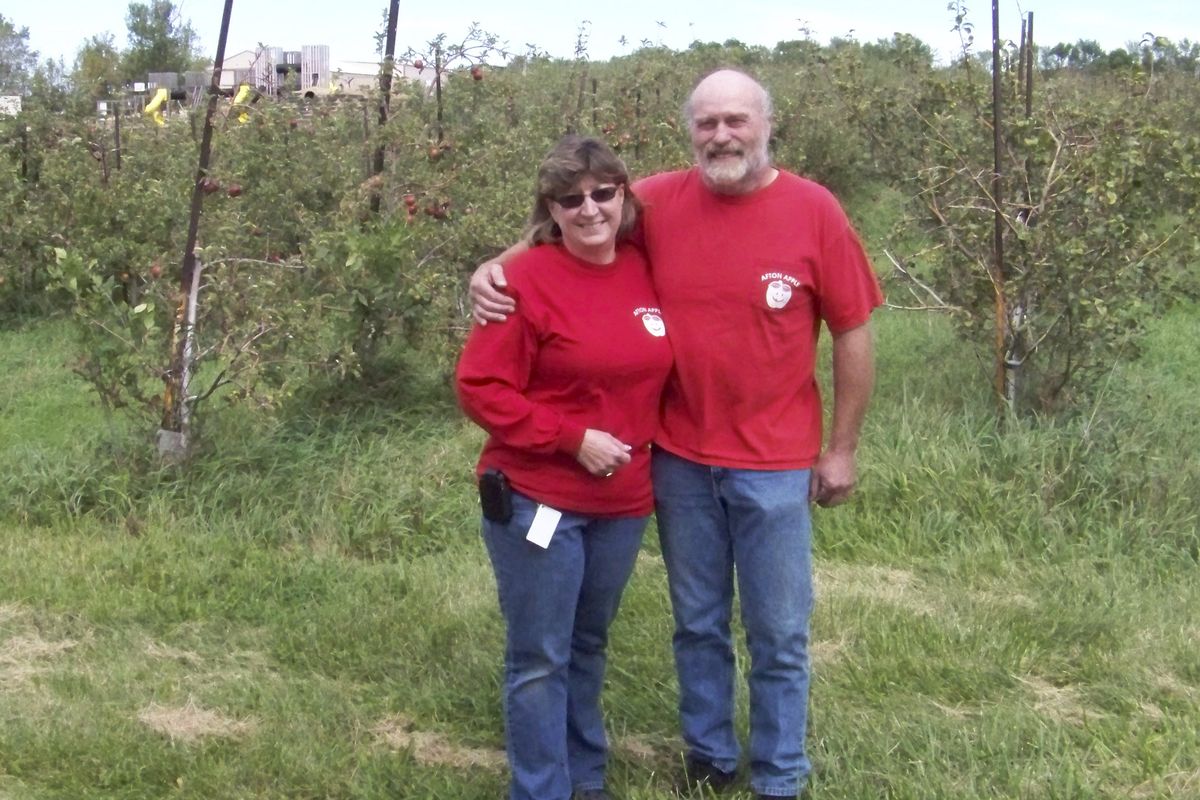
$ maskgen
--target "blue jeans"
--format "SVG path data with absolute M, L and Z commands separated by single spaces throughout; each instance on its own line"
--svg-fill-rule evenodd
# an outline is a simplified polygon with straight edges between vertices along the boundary
M 766 795 L 795 796 L 812 768 L 805 751 L 809 673 L 809 622 L 813 606 L 809 470 L 752 470 L 706 466 L 656 448 L 652 461 L 657 517 L 675 621 L 673 645 L 680 690 L 679 706 L 682 734 L 691 758 L 706 761 L 724 771 L 734 771 L 741 753 L 734 729 L 734 653 L 730 628 L 735 578 L 750 659 L 749 753 L 752 791 Z
M 511 769 L 510 800 L 569 800 L 573 791 L 604 788 L 607 745 L 599 702 L 605 671 L 608 627 L 616 615 L 621 596 L 635 563 L 648 517 L 601 519 L 564 512 L 546 550 L 525 540 L 538 503 L 514 491 L 512 519 L 505 524 L 483 520 L 483 537 L 494 569 L 501 611 L 506 623 L 504 707 L 508 761 Z

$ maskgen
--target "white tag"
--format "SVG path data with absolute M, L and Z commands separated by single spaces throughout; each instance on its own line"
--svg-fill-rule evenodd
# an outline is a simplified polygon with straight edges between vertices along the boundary
M 562 514 L 562 512 L 540 503 L 528 531 L 526 539 L 544 549 L 548 547 Z

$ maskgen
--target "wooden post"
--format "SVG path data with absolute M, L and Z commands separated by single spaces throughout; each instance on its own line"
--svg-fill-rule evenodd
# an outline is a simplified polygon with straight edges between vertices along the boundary
M 634 142 L 634 158 L 639 160 L 641 153 L 642 109 L 642 98 L 641 89 L 637 88 L 635 98 L 635 111 L 636 129 L 637 137 Z
M 1004 217 L 1002 204 L 1001 163 L 1003 152 L 1002 129 L 1002 76 L 1001 45 L 999 19 L 999 0 L 992 0 L 992 86 L 993 172 L 991 182 L 991 192 L 994 211 L 994 246 L 992 279 L 995 302 L 995 329 L 996 393 L 1001 402 L 1011 408 L 1012 399 L 1009 395 L 1008 371 L 1006 364 L 1007 314 L 1005 295 L 1005 272 L 1003 242 Z
M 371 132 L 369 102 L 364 98 L 361 108 L 363 121 L 364 145 L 364 180 L 370 178 L 373 174 L 374 160 L 370 145 Z

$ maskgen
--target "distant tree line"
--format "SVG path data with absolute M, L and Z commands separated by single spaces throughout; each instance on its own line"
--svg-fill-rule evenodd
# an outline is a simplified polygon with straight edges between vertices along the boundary
M 1081 39 L 1073 43 L 1060 42 L 1051 47 L 1040 49 L 1039 62 L 1043 70 L 1053 71 L 1067 69 L 1097 72 L 1138 68 L 1153 72 L 1178 72 L 1194 75 L 1200 74 L 1200 42 L 1192 42 L 1185 38 L 1176 43 L 1166 37 L 1147 34 L 1138 44 L 1106 51 L 1094 40 Z
M 53 59 L 39 60 L 39 54 L 29 47 L 29 31 L 0 14 L 0 94 L 23 95 L 36 105 L 59 109 L 71 106 L 89 106 L 96 100 L 109 97 L 122 86 L 132 81 L 143 80 L 149 72 L 179 72 L 206 67 L 195 31 L 172 0 L 151 0 L 147 2 L 130 2 L 126 12 L 127 47 L 119 49 L 112 34 L 97 34 L 82 42 L 71 66 Z

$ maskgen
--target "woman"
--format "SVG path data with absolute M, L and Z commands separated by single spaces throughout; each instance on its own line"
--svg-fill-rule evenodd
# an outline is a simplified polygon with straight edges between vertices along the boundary
M 553 149 L 539 168 L 535 204 L 525 239 L 533 246 L 506 266 L 508 291 L 518 303 L 515 315 L 506 324 L 474 327 L 457 369 L 458 398 L 467 414 L 490 434 L 477 466 L 484 509 L 483 535 L 496 577 L 501 611 L 507 625 L 504 692 L 508 757 L 512 774 L 510 800 L 603 800 L 607 746 L 599 704 L 608 630 L 633 567 L 652 505 L 648 447 L 656 432 L 658 399 L 673 359 L 643 255 L 624 240 L 637 221 L 639 205 L 628 191 L 628 174 L 622 161 L 599 140 L 569 136 Z

